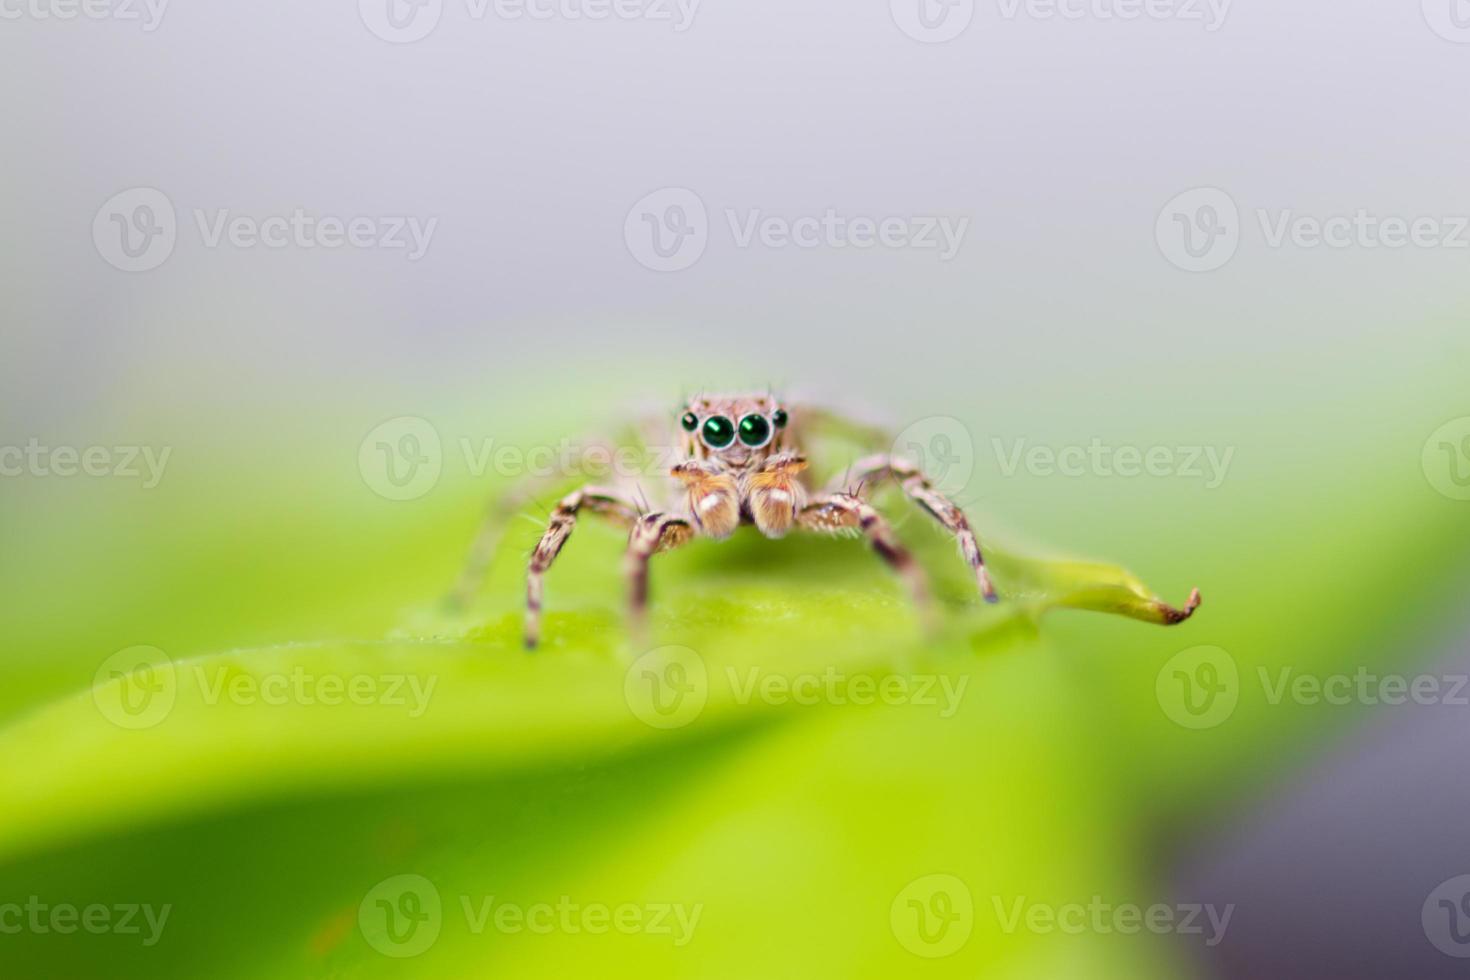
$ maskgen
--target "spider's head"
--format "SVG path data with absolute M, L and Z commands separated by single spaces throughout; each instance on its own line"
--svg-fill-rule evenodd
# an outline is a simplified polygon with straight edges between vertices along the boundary
M 714 460 L 739 469 L 783 448 L 788 417 L 778 398 L 770 394 L 729 396 L 697 396 L 686 404 L 679 419 L 688 455 L 694 458 Z

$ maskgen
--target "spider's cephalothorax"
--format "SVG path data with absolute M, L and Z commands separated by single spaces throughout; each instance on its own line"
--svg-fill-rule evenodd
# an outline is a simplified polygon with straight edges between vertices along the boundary
M 804 457 L 787 449 L 789 415 L 772 396 L 719 398 L 700 397 L 690 401 L 680 419 L 687 459 L 675 465 L 670 472 L 684 490 L 684 509 L 696 530 L 718 540 L 729 536 L 741 523 L 754 524 L 763 534 L 779 538 L 794 526 L 808 496 L 797 475 L 807 466 Z
M 744 523 L 773 538 L 795 529 L 863 535 L 883 561 L 902 575 L 921 609 L 928 607 L 924 573 L 863 494 L 885 478 L 892 478 L 908 497 L 952 535 L 976 579 L 978 591 L 988 602 L 997 600 L 976 538 L 963 511 L 938 491 L 913 461 L 879 452 L 854 461 L 840 481 L 818 491 L 805 483 L 807 460 L 797 444 L 796 434 L 832 425 L 879 450 L 886 442 L 872 429 L 846 423 L 837 415 L 820 409 L 787 405 L 771 394 L 693 397 L 673 415 L 671 440 L 662 444 L 676 449 L 676 460 L 666 471 L 669 492 L 661 505 L 641 506 L 638 499 L 645 486 L 585 486 L 560 499 L 531 557 L 527 580 L 526 644 L 533 647 L 539 639 L 544 575 L 562 549 L 582 511 L 598 514 L 630 529 L 623 570 L 629 584 L 630 614 L 636 629 L 641 624 L 647 605 L 648 563 L 654 554 L 681 546 L 698 535 L 723 540 Z M 474 592 L 494 544 L 495 534 L 483 531 L 456 596 L 463 602 Z M 523 494 L 505 500 L 500 516 L 524 502 Z

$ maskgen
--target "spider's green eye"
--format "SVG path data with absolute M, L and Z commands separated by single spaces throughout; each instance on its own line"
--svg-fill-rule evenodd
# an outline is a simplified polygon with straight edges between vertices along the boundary
M 772 421 L 777 428 L 783 428 L 787 425 L 788 417 L 786 411 L 783 409 L 777 409 L 772 416 Z
M 741 442 L 750 447 L 758 447 L 763 445 L 769 440 L 771 433 L 770 424 L 763 415 L 756 414 L 748 414 L 741 419 L 739 425 L 739 434 Z
M 687 431 L 693 432 L 698 427 L 698 417 L 692 412 L 686 412 L 681 419 L 681 425 Z
M 727 417 L 716 415 L 706 419 L 702 428 L 702 438 L 706 445 L 714 449 L 721 449 L 730 445 L 734 439 L 735 433 L 734 425 Z

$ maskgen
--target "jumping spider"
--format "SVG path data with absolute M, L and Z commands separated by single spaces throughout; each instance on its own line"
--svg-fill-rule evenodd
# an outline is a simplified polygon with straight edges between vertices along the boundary
M 963 511 L 933 487 L 931 480 L 910 460 L 882 453 L 862 457 L 836 482 L 819 491 L 805 484 L 806 458 L 799 449 L 799 433 L 823 426 L 839 429 L 877 446 L 877 433 L 824 410 L 788 407 L 769 393 L 728 396 L 697 396 L 684 405 L 669 445 L 679 446 L 679 460 L 668 469 L 669 503 L 659 508 L 642 507 L 630 491 L 588 484 L 560 499 L 529 561 L 524 642 L 529 649 L 539 642 L 544 575 L 564 546 L 581 512 L 596 513 L 630 530 L 623 568 L 628 583 L 630 616 L 635 631 L 641 631 L 647 604 L 649 561 L 654 554 L 679 547 L 700 535 L 725 540 L 741 525 L 753 525 L 768 537 L 779 538 L 795 528 L 827 533 L 861 533 L 879 557 L 903 577 L 921 610 L 928 608 L 924 573 L 893 533 L 887 521 L 863 498 L 864 491 L 888 476 L 895 480 L 906 495 L 954 537 L 985 601 L 998 601 L 975 536 Z M 475 591 L 493 547 L 493 534 L 483 530 L 455 597 L 462 603 Z

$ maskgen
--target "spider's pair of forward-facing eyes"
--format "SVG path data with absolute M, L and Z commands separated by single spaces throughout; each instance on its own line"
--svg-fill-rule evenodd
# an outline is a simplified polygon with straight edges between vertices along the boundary
M 686 431 L 693 432 L 698 428 L 701 440 L 710 448 L 717 450 L 729 447 L 738 436 L 741 443 L 751 448 L 761 448 L 771 441 L 774 429 L 784 428 L 787 423 L 787 413 L 782 409 L 778 409 L 768 418 L 758 413 L 750 413 L 740 419 L 738 425 L 724 415 L 711 415 L 702 421 L 692 412 L 686 412 L 680 422 Z

